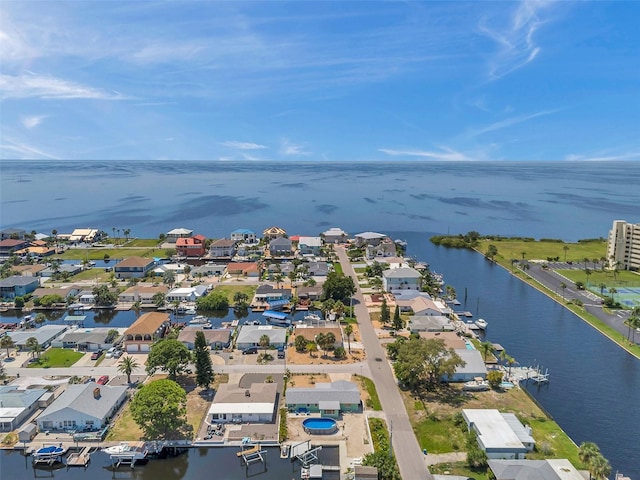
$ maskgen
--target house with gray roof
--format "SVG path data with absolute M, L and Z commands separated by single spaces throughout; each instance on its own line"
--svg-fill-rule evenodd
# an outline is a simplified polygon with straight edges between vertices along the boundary
M 312 387 L 291 387 L 286 390 L 286 396 L 285 401 L 287 408 L 290 412 L 310 412 L 315 413 L 319 412 L 323 416 L 338 417 L 341 412 L 357 412 L 361 410 L 362 404 L 359 390 L 357 385 L 352 382 L 342 380 L 328 383 L 317 383 Z
M 89 328 L 79 327 L 67 331 L 50 343 L 52 347 L 77 349 L 80 351 L 95 351 L 99 349 L 108 349 L 114 346 L 121 337 L 126 329 L 121 328 L 118 335 L 110 336 L 109 332 L 115 329 L 103 327 Z
M 249 244 L 253 244 L 258 243 L 258 239 L 256 234 L 254 231 L 247 229 L 237 229 L 232 231 L 230 235 L 230 239 L 239 242 Z
M 21 297 L 35 291 L 40 285 L 40 280 L 36 277 L 21 276 L 15 275 L 17 276 L 11 276 L 4 279 L 0 280 L 0 297 L 4 300 L 13 300 L 17 297 Z
M 469 431 L 474 430 L 477 435 L 478 445 L 486 454 L 489 459 L 524 459 L 526 454 L 534 449 L 535 441 L 531 433 L 531 428 L 522 424 L 513 413 L 502 413 L 496 409 L 463 409 L 462 414 L 467 424 Z
M 26 231 L 24 229 L 16 228 L 5 228 L 0 230 L 0 241 L 8 239 L 24 239 L 26 235 Z
M 269 242 L 269 250 L 272 256 L 279 256 L 290 255 L 292 252 L 292 242 L 289 238 L 283 237 L 277 237 Z
M 46 268 L 40 272 L 40 276 L 45 277 L 51 277 L 56 274 L 67 274 L 71 276 L 78 274 L 82 271 L 82 265 L 78 264 L 63 264 L 56 267 L 55 269 L 51 267 Z
M 284 328 L 278 327 L 271 325 L 243 325 L 241 328 L 236 340 L 236 348 L 240 350 L 245 350 L 251 347 L 256 347 L 260 348 L 260 339 L 263 335 L 267 335 L 270 340 L 270 346 L 276 348 L 284 347 L 286 343 L 286 338 L 287 330 Z
M 383 271 L 383 288 L 385 291 L 393 293 L 394 291 L 405 290 L 420 290 L 421 285 L 422 275 L 416 270 L 410 267 L 401 267 L 399 268 L 394 268 Z
M 36 419 L 40 431 L 83 430 L 91 431 L 102 429 L 114 415 L 127 398 L 127 386 L 115 386 L 99 385 L 93 382 L 79 385 L 68 385 L 67 389 Z
M 51 342 L 67 330 L 67 326 L 61 325 L 44 325 L 34 330 L 28 330 L 9 332 L 7 333 L 12 339 L 19 350 L 27 350 L 26 343 L 29 338 L 34 337 L 43 348 L 44 349 L 48 348 L 51 344 Z
M 188 326 L 180 330 L 178 337 L 178 341 L 182 342 L 189 350 L 193 350 L 195 347 L 195 340 L 197 332 L 202 331 L 207 343 L 212 350 L 220 350 L 230 346 L 232 330 L 228 329 L 206 329 L 200 326 Z
M 415 315 L 411 317 L 410 316 L 407 327 L 411 333 L 426 332 L 431 332 L 454 331 L 455 329 L 449 318 L 441 315 Z
M 44 389 L 35 389 L 19 390 L 17 386 L 7 386 L 0 386 L 0 432 L 9 432 L 17 428 L 23 422 L 31 416 L 39 407 L 39 399 L 48 392 Z
M 226 383 L 219 385 L 207 415 L 211 423 L 270 423 L 274 421 L 278 395 L 276 383 L 252 383 L 248 389 Z
M 500 460 L 490 459 L 488 462 L 490 468 L 494 475 L 496 480 L 510 480 L 514 479 L 523 480 L 584 480 L 584 478 L 578 470 L 566 459 L 524 460 Z
M 364 232 L 355 235 L 354 237 L 356 246 L 360 247 L 365 245 L 376 246 L 380 244 L 383 240 L 389 238 L 387 235 L 375 232 Z
M 345 243 L 348 239 L 348 235 L 345 231 L 338 227 L 332 227 L 321 234 L 321 239 L 322 237 L 325 243 L 330 244 Z

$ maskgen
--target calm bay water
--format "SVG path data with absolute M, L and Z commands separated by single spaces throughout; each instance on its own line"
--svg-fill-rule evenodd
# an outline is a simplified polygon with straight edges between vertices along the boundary
M 368 230 L 382 231 L 409 241 L 409 254 L 430 263 L 433 269 L 445 274 L 446 283 L 455 286 L 462 301 L 467 288 L 467 308 L 489 321 L 487 339 L 499 343 L 523 365 L 539 364 L 550 370 L 550 385 L 530 391 L 576 443 L 595 441 L 615 469 L 640 479 L 640 420 L 636 406 L 640 385 L 640 363 L 562 307 L 472 252 L 434 247 L 428 240 L 427 231 L 459 233 L 474 230 L 484 233 L 554 238 L 569 240 L 606 236 L 614 218 L 640 222 L 640 189 L 631 187 L 640 185 L 640 164 L 631 162 L 491 163 L 319 163 L 295 164 L 200 162 L 0 162 L 0 167 L 0 227 L 17 227 L 48 233 L 54 228 L 62 234 L 78 227 L 131 229 L 133 237 L 154 237 L 175 227 L 187 227 L 211 237 L 228 235 L 235 228 L 250 228 L 257 232 L 276 223 L 292 234 L 316 235 L 330 226 L 339 226 L 351 233 Z M 226 465 L 223 452 L 194 449 L 187 456 L 167 461 L 159 474 L 151 464 L 122 478 L 199 478 L 215 464 Z M 0 478 L 31 478 L 38 475 L 24 467 L 23 457 L 7 453 L 0 455 Z M 95 325 L 127 326 L 133 319 L 134 312 L 124 312 L 113 318 L 90 316 Z M 215 469 L 219 479 L 245 478 L 231 462 L 229 468 Z M 291 478 L 289 463 L 284 470 L 256 476 L 266 480 Z M 89 469 L 96 480 L 113 476 L 97 461 Z M 87 473 L 62 470 L 54 476 L 86 478 Z

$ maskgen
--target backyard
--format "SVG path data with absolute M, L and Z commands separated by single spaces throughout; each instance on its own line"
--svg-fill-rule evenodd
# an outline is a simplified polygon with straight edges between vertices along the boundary
M 50 368 L 69 367 L 76 363 L 85 354 L 70 349 L 56 348 L 50 348 L 39 357 L 36 357 L 34 361 L 29 363 L 28 368 Z

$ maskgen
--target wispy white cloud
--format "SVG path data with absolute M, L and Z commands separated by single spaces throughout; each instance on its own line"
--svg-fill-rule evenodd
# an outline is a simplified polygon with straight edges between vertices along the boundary
M 296 144 L 292 143 L 285 139 L 281 143 L 279 152 L 284 155 L 289 156 L 303 156 L 310 155 L 311 152 L 307 151 L 304 145 Z
M 119 100 L 129 98 L 117 92 L 109 92 L 47 75 L 41 75 L 30 73 L 22 75 L 0 75 L 0 98 L 4 99 L 15 98 L 71 99 Z
M 51 159 L 55 160 L 59 159 L 58 157 L 46 152 L 39 148 L 32 146 L 20 141 L 4 136 L 0 145 L 0 158 L 9 159 Z
M 395 156 L 403 156 L 427 158 L 435 160 L 450 161 L 469 161 L 474 159 L 462 153 L 445 146 L 438 147 L 441 151 L 410 150 L 401 150 L 382 148 L 377 150 L 388 155 Z
M 569 154 L 565 156 L 564 160 L 569 161 L 599 161 L 603 162 L 608 161 L 624 161 L 629 160 L 636 161 L 640 160 L 640 150 L 636 150 L 631 152 L 617 154 L 602 152 L 598 152 L 591 154 Z
M 513 126 L 536 118 L 552 114 L 558 112 L 560 109 L 555 109 L 551 110 L 546 110 L 537 112 L 530 114 L 517 116 L 505 119 L 491 124 L 481 128 L 469 130 L 469 136 L 473 137 Z
M 535 34 L 547 20 L 542 17 L 542 12 L 555 2 L 539 0 L 522 0 L 503 25 L 495 26 L 490 23 L 497 23 L 484 17 L 478 24 L 478 30 L 491 39 L 497 44 L 497 50 L 489 59 L 489 78 L 493 80 L 498 79 L 512 72 L 525 66 L 536 58 L 542 50 L 535 40 Z M 501 4 L 505 6 L 511 4 Z
M 49 116 L 47 115 L 35 115 L 31 116 L 25 116 L 21 117 L 21 122 L 24 127 L 28 129 L 31 129 L 41 124 L 43 120 L 47 118 Z
M 237 149 L 242 150 L 257 150 L 269 148 L 267 146 L 255 143 L 250 142 L 232 141 L 226 141 L 221 143 L 222 146 L 229 148 Z

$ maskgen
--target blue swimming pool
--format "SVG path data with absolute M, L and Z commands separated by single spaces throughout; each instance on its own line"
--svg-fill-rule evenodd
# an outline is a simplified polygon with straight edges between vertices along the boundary
M 321 417 L 319 418 L 308 418 L 303 421 L 303 427 L 305 431 L 309 434 L 318 435 L 323 435 L 332 434 L 336 432 L 337 428 L 337 422 L 330 418 Z
M 472 342 L 468 341 L 465 341 L 466 349 L 469 350 L 475 350 L 475 347 Z

